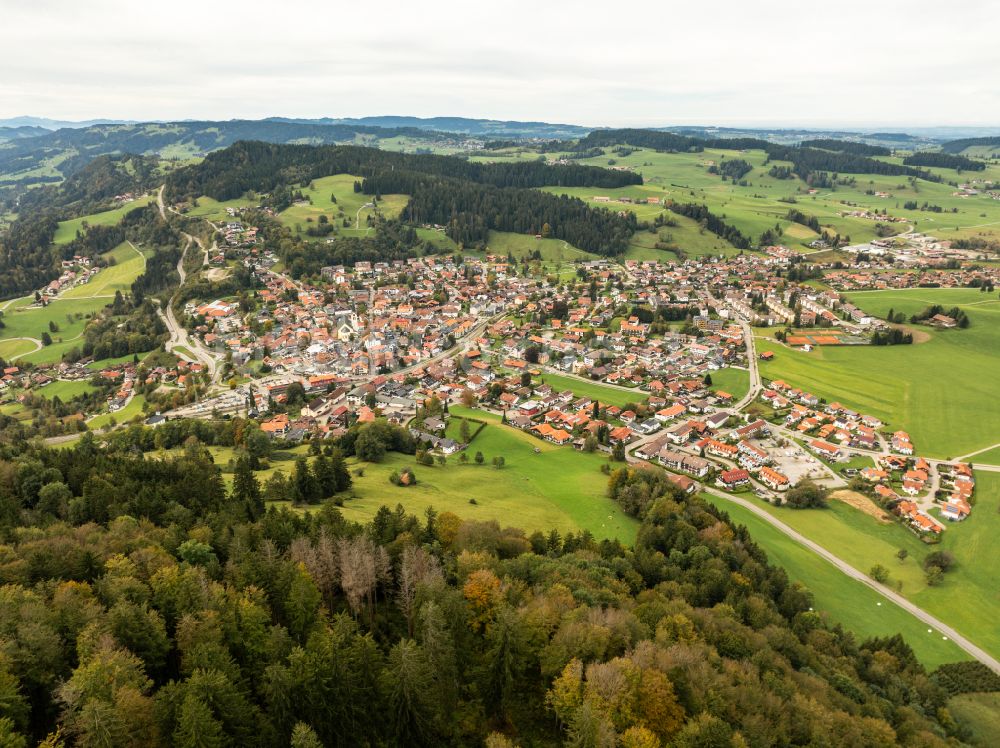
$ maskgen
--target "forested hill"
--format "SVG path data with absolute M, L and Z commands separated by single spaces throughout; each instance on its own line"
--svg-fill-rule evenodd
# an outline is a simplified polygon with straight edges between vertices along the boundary
M 72 173 L 88 161 L 101 155 L 127 153 L 152 155 L 167 151 L 190 155 L 209 152 L 226 147 L 237 141 L 252 139 L 280 143 L 303 142 L 326 144 L 352 141 L 358 136 L 376 136 L 381 139 L 408 136 L 429 142 L 452 139 L 453 135 L 410 127 L 383 128 L 372 125 L 354 124 L 337 125 L 259 120 L 233 120 L 229 121 L 197 121 L 126 124 L 102 124 L 85 127 L 69 127 L 31 137 L 12 139 L 0 145 L 0 174 L 9 174 L 18 183 L 56 182 Z M 38 176 L 31 173 L 45 163 L 52 163 L 57 174 Z
M 688 152 L 698 152 L 707 148 L 737 150 L 759 149 L 765 151 L 771 159 L 792 162 L 797 175 L 805 181 L 811 174 L 818 172 L 912 176 L 932 181 L 941 181 L 940 177 L 924 170 L 879 160 L 862 154 L 855 144 L 843 142 L 840 151 L 829 150 L 829 143 L 822 148 L 782 145 L 756 138 L 695 138 L 668 132 L 636 129 L 594 131 L 580 140 L 577 147 L 582 150 L 623 144 L 663 151 Z
M 405 154 L 355 146 L 326 146 L 280 145 L 262 142 L 241 142 L 227 149 L 210 154 L 199 164 L 177 170 L 167 181 L 168 197 L 173 200 L 193 197 L 202 194 L 221 200 L 234 198 L 250 190 L 268 192 L 281 186 L 298 183 L 333 174 L 350 174 L 366 178 L 383 178 L 387 172 L 402 171 L 436 177 L 452 178 L 500 187 L 532 188 L 552 185 L 563 186 L 591 186 L 610 188 L 642 183 L 642 175 L 629 171 L 617 171 L 591 166 L 569 165 L 548 165 L 538 161 L 511 163 L 478 163 L 450 156 Z
M 549 165 L 541 162 L 477 163 L 449 156 L 411 155 L 353 146 L 321 147 L 244 142 L 208 156 L 202 163 L 175 171 L 166 181 L 170 200 L 190 199 L 203 194 L 223 201 L 250 192 L 267 193 L 332 174 L 351 174 L 363 178 L 357 188 L 369 195 L 406 194 L 412 196 L 403 217 L 414 224 L 442 224 L 453 241 L 468 243 L 485 241 L 490 230 L 548 235 L 571 243 L 580 248 L 603 255 L 623 253 L 638 224 L 633 213 L 618 213 L 587 206 L 583 201 L 530 189 L 545 186 L 589 186 L 611 188 L 643 183 L 640 173 L 577 165 Z
M 747 535 L 710 505 L 678 494 L 660 470 L 619 470 L 610 475 L 608 494 L 644 519 L 634 549 L 584 534 L 532 533 L 429 511 L 420 518 L 383 507 L 367 526 L 348 522 L 331 502 L 312 513 L 265 508 L 245 450 L 261 440 L 255 423 L 172 421 L 154 432 L 138 426 L 109 435 L 103 447 L 88 433 L 70 450 L 6 449 L 0 464 L 0 520 L 5 542 L 0 574 L 0 743 L 20 747 L 58 731 L 67 746 L 293 746 L 297 748 L 364 746 L 621 746 L 625 748 L 787 746 L 945 746 L 962 731 L 945 709 L 946 694 L 899 638 L 859 642 L 813 613 L 809 593 L 789 582 Z M 329 475 L 336 491 L 352 482 L 339 449 L 328 448 L 296 465 L 295 486 Z M 231 491 L 202 443 L 232 445 L 240 455 Z M 381 421 L 354 428 L 337 446 L 350 452 L 361 439 L 380 439 L 393 428 Z M 168 459 L 142 455 L 160 448 L 177 447 Z M 412 450 L 402 429 L 397 448 Z

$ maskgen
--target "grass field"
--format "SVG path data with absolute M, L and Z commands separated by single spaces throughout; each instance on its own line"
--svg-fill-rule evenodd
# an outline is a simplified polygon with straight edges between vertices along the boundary
M 817 609 L 826 613 L 832 623 L 839 623 L 862 639 L 899 633 L 903 634 L 925 666 L 931 668 L 944 663 L 968 659 L 964 652 L 952 642 L 943 640 L 940 634 L 928 633 L 927 626 L 868 587 L 848 577 L 826 561 L 794 541 L 749 511 L 722 498 L 704 494 L 705 499 L 727 512 L 735 523 L 746 525 L 756 543 L 765 549 L 771 561 L 785 569 L 791 579 L 805 585 L 813 593 Z M 787 521 L 786 511 L 781 518 Z
M 367 234 L 366 218 L 374 213 L 374 208 L 365 206 L 371 202 L 372 196 L 354 192 L 354 184 L 358 177 L 342 174 L 315 179 L 311 189 L 306 185 L 301 191 L 311 200 L 310 204 L 294 205 L 281 212 L 278 217 L 286 226 L 302 228 L 303 233 L 308 225 L 308 219 L 315 221 L 322 215 L 326 215 L 337 228 L 337 234 L 346 236 Z M 388 218 L 398 217 L 408 200 L 407 195 L 383 195 L 379 204 L 380 213 Z M 343 217 L 349 219 L 351 226 L 347 228 L 342 226 Z M 332 201 L 331 196 L 336 196 L 336 204 Z
M 66 221 L 60 222 L 54 238 L 54 244 L 65 244 L 75 239 L 78 230 L 82 232 L 84 223 L 93 226 L 111 226 L 117 224 L 125 214 L 139 207 L 146 205 L 153 200 L 154 196 L 150 195 L 126 204 L 118 208 Z
M 115 264 L 103 269 L 86 284 L 71 288 L 62 293 L 60 298 L 68 299 L 102 297 L 113 298 L 116 291 L 128 291 L 133 281 L 145 270 L 146 256 L 126 242 L 103 256 L 107 259 L 113 259 Z
M 17 339 L 5 339 L 0 342 L 0 358 L 7 360 L 12 360 L 36 349 L 36 345 L 30 341 Z
M 76 380 L 74 381 L 55 381 L 36 391 L 40 395 L 51 400 L 58 396 L 65 403 L 77 395 L 93 391 L 94 389 L 87 380 Z
M 1000 743 L 1000 693 L 970 693 L 953 697 L 948 703 L 948 709 L 958 721 L 972 731 L 972 739 L 971 744 L 980 748 L 992 748 Z
M 457 453 L 449 457 L 446 466 L 417 466 L 412 456 L 389 453 L 381 463 L 362 463 L 350 458 L 351 471 L 364 470 L 346 495 L 342 511 L 349 520 L 368 521 L 382 505 L 402 504 L 408 512 L 421 514 L 428 505 L 470 519 L 498 521 L 501 525 L 521 527 L 527 531 L 556 529 L 563 533 L 589 529 L 597 539 L 616 538 L 627 544 L 634 542 L 639 524 L 605 496 L 606 478 L 599 470 L 607 458 L 597 454 L 581 454 L 568 447 L 558 447 L 501 424 L 498 416 L 454 405 L 450 412 L 489 422 L 473 441 L 468 451 L 470 464 L 459 465 Z M 389 483 L 389 474 L 405 466 L 414 467 L 418 484 L 403 488 Z M 303 448 L 272 461 L 272 469 L 257 474 L 262 483 L 275 469 L 290 475 L 294 458 Z M 224 464 L 232 455 L 219 448 L 212 448 L 217 464 Z M 500 471 L 491 466 L 494 456 L 503 456 L 506 464 Z M 476 465 L 473 458 L 477 451 L 484 453 L 484 464 Z
M 102 270 L 86 284 L 68 289 L 44 307 L 29 308 L 34 299 L 30 296 L 8 302 L 3 311 L 4 328 L 0 332 L 0 356 L 36 363 L 58 362 L 65 352 L 78 345 L 89 319 L 110 302 L 117 290 L 127 290 L 145 267 L 145 260 L 126 242 L 105 255 L 115 257 L 116 264 Z M 26 340 L 14 340 L 18 338 L 40 339 L 43 332 L 49 332 L 53 340 L 52 344 L 37 350 L 36 345 Z M 57 331 L 50 331 L 50 321 L 58 327 Z
M 190 208 L 185 215 L 190 217 L 203 218 L 213 221 L 226 221 L 229 217 L 225 208 L 241 208 L 259 205 L 258 199 L 238 198 L 225 201 L 219 201 L 207 196 L 199 196 L 197 200 L 198 205 Z
M 727 392 L 733 396 L 735 400 L 739 400 L 745 396 L 749 390 L 750 383 L 749 372 L 744 369 L 739 369 L 729 367 L 710 372 L 712 383 L 711 390 L 716 391 L 721 390 Z
M 890 587 L 901 582 L 900 592 L 928 612 L 952 626 L 991 654 L 1000 657 L 1000 632 L 993 622 L 1000 619 L 1000 601 L 991 560 L 994 556 L 994 540 L 1000 533 L 1000 474 L 978 471 L 973 514 L 963 523 L 949 523 L 938 546 L 928 546 L 897 522 L 883 524 L 844 503 L 835 501 L 825 510 L 797 510 L 773 507 L 762 502 L 761 506 L 804 535 L 817 542 L 859 570 L 866 572 L 876 564 L 881 564 L 890 570 Z M 937 550 L 946 550 L 954 555 L 956 564 L 939 587 L 929 587 L 920 564 L 927 554 Z M 904 547 L 910 556 L 903 562 L 898 560 L 895 553 Z M 769 551 L 771 543 L 764 537 L 753 536 Z
M 1000 446 L 992 449 L 985 451 L 975 455 L 969 459 L 973 464 L 1000 465 Z
M 517 260 L 538 250 L 544 262 L 549 263 L 571 262 L 575 260 L 589 260 L 596 259 L 597 255 L 582 250 L 561 240 L 548 238 L 536 239 L 534 235 L 530 235 L 508 232 L 490 231 L 487 243 L 487 251 L 499 255 L 506 255 L 510 253 Z
M 113 419 L 116 424 L 121 424 L 131 420 L 134 417 L 143 413 L 142 409 L 146 399 L 141 395 L 135 395 L 129 403 L 123 408 L 113 413 L 104 413 L 96 416 L 88 422 L 88 427 L 92 430 L 97 430 L 105 427 L 111 424 Z
M 557 391 L 571 390 L 577 396 L 595 399 L 604 404 L 622 407 L 630 403 L 641 403 L 648 399 L 648 393 L 638 390 L 631 392 L 617 388 L 604 385 L 598 382 L 592 382 L 561 375 L 545 372 L 537 379 L 538 383 L 544 383 L 549 385 Z
M 918 454 L 951 459 L 1000 442 L 1000 302 L 995 294 L 986 295 L 972 289 L 914 289 L 903 291 L 884 291 L 849 294 L 850 299 L 872 314 L 884 315 L 891 308 L 911 315 L 931 303 L 963 307 L 971 321 L 969 329 L 937 331 L 921 327 L 929 336 L 929 341 L 906 346 L 870 347 L 819 347 L 808 353 L 772 345 L 767 346 L 775 352 L 774 360 L 760 364 L 763 377 L 781 380 L 880 418 L 892 429 L 901 428 L 911 433 Z

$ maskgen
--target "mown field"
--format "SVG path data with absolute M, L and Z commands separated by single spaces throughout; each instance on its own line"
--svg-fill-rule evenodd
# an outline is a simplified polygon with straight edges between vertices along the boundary
M 55 244 L 66 244 L 74 239 L 78 231 L 82 232 L 85 224 L 92 226 L 111 226 L 116 224 L 129 212 L 139 207 L 146 205 L 154 200 L 155 196 L 148 195 L 126 204 L 118 208 L 77 218 L 59 223 L 54 239 Z
M 346 236 L 367 234 L 366 218 L 375 212 L 374 207 L 367 207 L 372 200 L 372 196 L 354 192 L 354 183 L 359 179 L 353 175 L 342 174 L 315 179 L 311 185 L 302 186 L 302 193 L 310 200 L 310 204 L 294 205 L 281 212 L 278 217 L 285 225 L 305 231 L 309 224 L 309 220 L 316 221 L 324 214 L 337 228 L 337 233 Z M 407 195 L 382 195 L 378 210 L 387 218 L 397 217 L 408 202 Z M 344 217 L 350 220 L 350 228 L 342 226 Z M 336 204 L 331 198 L 336 197 Z
M 896 522 L 883 523 L 839 501 L 832 501 L 828 510 L 798 510 L 773 507 L 761 501 L 762 507 L 859 570 L 866 573 L 878 563 L 890 570 L 889 585 L 921 607 L 950 625 L 994 656 L 1000 657 L 1000 631 L 993 623 L 1000 618 L 1000 596 L 997 592 L 993 559 L 995 555 L 995 539 L 1000 531 L 1000 473 L 976 471 L 977 483 L 974 508 L 971 517 L 962 523 L 948 523 L 940 544 L 930 546 L 920 541 L 917 536 Z M 938 550 L 946 550 L 954 555 L 957 564 L 945 577 L 943 584 L 933 587 L 927 585 L 921 562 L 928 554 Z M 909 557 L 901 563 L 896 555 L 900 549 L 906 549 Z M 762 535 L 758 540 L 770 553 L 772 544 Z M 780 552 L 780 543 L 774 551 Z
M 740 400 L 748 393 L 750 385 L 750 379 L 748 370 L 728 367 L 719 370 L 710 372 L 712 382 L 711 389 L 715 391 L 725 391 L 732 395 L 735 400 Z
M 930 669 L 944 663 L 968 659 L 967 655 L 952 642 L 933 632 L 928 633 L 926 625 L 904 610 L 888 601 L 869 587 L 848 577 L 826 561 L 793 540 L 748 510 L 722 498 L 707 494 L 702 497 L 727 512 L 735 523 L 745 525 L 756 543 L 764 548 L 772 562 L 783 567 L 791 579 L 804 585 L 813 593 L 817 610 L 827 614 L 831 622 L 839 623 L 862 639 L 900 633 L 905 637 L 923 664 Z M 781 519 L 787 521 L 786 511 Z
M 760 363 L 763 377 L 780 380 L 881 418 L 890 428 L 909 431 L 919 454 L 942 458 L 955 458 L 1000 442 L 1000 302 L 996 293 L 987 295 L 972 289 L 914 289 L 902 291 L 884 291 L 849 294 L 849 298 L 867 311 L 883 316 L 892 308 L 910 315 L 935 302 L 948 307 L 958 305 L 968 313 L 970 328 L 938 331 L 922 326 L 917 329 L 930 335 L 926 342 L 903 346 L 875 347 L 819 347 L 808 353 L 768 344 L 768 349 L 776 352 L 773 361 Z
M 469 447 L 469 465 L 460 465 L 457 454 L 447 457 L 447 465 L 417 466 L 412 456 L 389 453 L 381 463 L 365 463 L 349 459 L 355 485 L 344 496 L 343 512 L 346 518 L 359 521 L 370 520 L 380 506 L 401 504 L 408 512 L 420 514 L 429 506 L 470 519 L 495 520 L 503 526 L 520 527 L 527 531 L 556 529 L 563 533 L 589 529 L 597 539 L 616 538 L 629 545 L 634 541 L 639 523 L 626 515 L 605 494 L 607 478 L 599 471 L 607 456 L 577 453 L 571 447 L 558 447 L 501 424 L 499 416 L 455 406 L 450 412 L 489 422 Z M 305 452 L 301 448 L 281 455 L 286 459 L 273 461 L 271 469 L 257 474 L 262 483 L 275 469 L 291 475 L 294 457 Z M 408 466 L 414 469 L 418 484 L 399 488 L 389 482 L 390 473 Z M 213 448 L 217 463 L 224 464 L 232 455 L 219 448 Z M 498 470 L 490 464 L 495 456 L 504 456 L 505 466 Z M 484 453 L 484 465 L 473 464 L 476 451 Z M 453 421 L 450 428 L 457 433 L 458 423 Z
M 569 390 L 579 397 L 586 397 L 597 400 L 603 404 L 621 407 L 631 403 L 644 403 L 648 398 L 648 393 L 637 389 L 633 392 L 595 382 L 587 381 L 567 376 L 545 372 L 536 380 L 536 384 L 547 384 L 560 392 Z

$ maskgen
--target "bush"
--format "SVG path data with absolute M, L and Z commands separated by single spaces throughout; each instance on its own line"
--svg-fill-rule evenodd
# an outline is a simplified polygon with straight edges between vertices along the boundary
M 933 680 L 952 695 L 977 692 L 991 692 L 1000 691 L 1000 676 L 979 661 L 967 661 L 942 665 L 932 674 Z
M 390 482 L 396 486 L 405 487 L 415 485 L 417 481 L 415 474 L 411 468 L 407 467 L 399 471 L 394 471 L 389 477 Z

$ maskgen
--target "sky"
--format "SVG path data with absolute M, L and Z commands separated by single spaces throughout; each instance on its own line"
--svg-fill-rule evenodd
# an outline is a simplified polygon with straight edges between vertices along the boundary
M 97 118 L 151 120 L 392 115 L 456 116 L 543 121 L 598 126 L 647 126 L 688 124 L 833 127 L 868 126 L 1000 125 L 1000 45 L 996 40 L 1000 11 L 998 0 L 868 0 L 818 4 L 803 0 L 626 3 L 552 0 L 490 2 L 421 0 L 346 3 L 340 0 L 122 2 L 118 0 L 3 0 L 3 42 L 0 46 L 0 118 L 29 115 L 72 120 Z

